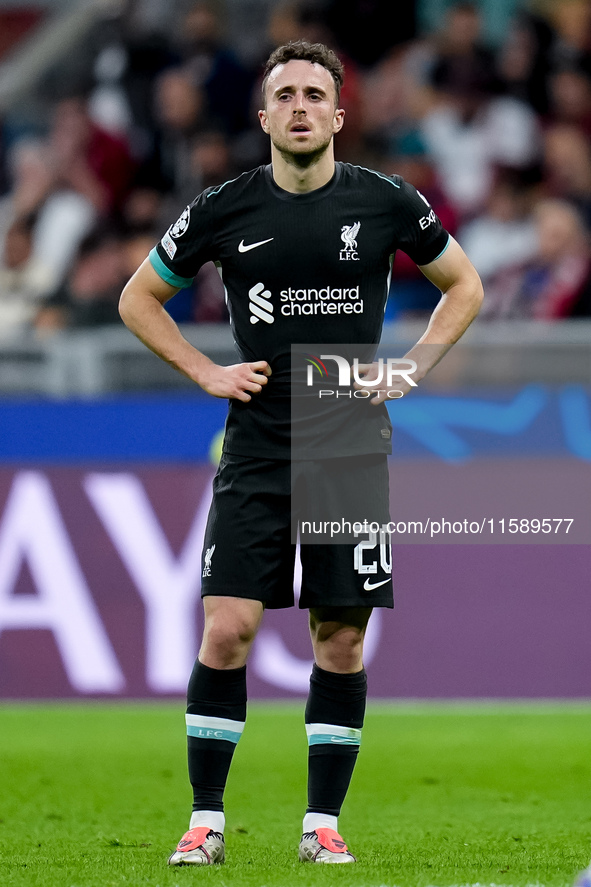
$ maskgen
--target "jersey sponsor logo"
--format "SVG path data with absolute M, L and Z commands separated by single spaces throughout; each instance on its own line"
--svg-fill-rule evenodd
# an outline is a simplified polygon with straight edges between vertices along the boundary
M 238 251 L 241 253 L 245 253 L 257 248 L 275 239 L 273 237 L 268 239 L 247 245 L 244 244 L 244 240 L 242 240 L 238 247 Z
M 357 237 L 361 224 L 359 221 L 351 225 L 344 225 L 341 229 L 341 238 L 345 246 L 340 252 L 340 261 L 354 260 L 358 262 L 359 258 L 357 251 Z
M 334 288 L 329 286 L 321 288 L 299 289 L 289 288 L 280 292 L 281 314 L 286 317 L 321 315 L 361 314 L 364 312 L 364 305 L 359 286 L 348 288 Z M 251 323 L 256 324 L 261 320 L 271 325 L 275 319 L 271 293 L 261 281 L 248 290 Z
M 379 582 L 375 583 L 371 583 L 369 579 L 366 579 L 363 587 L 365 591 L 370 591 L 375 589 L 385 584 L 391 580 L 389 578 Z
M 437 216 L 432 208 L 430 212 L 427 216 L 424 216 L 419 219 L 419 223 L 421 230 L 425 230 L 427 228 L 432 224 L 437 224 Z
M 202 574 L 202 578 L 211 577 L 211 561 L 215 550 L 216 544 L 207 549 L 206 550 L 204 560 L 204 566 Z
M 274 307 L 271 301 L 271 295 L 270 291 L 265 289 L 265 285 L 259 282 L 252 287 L 249 291 L 249 308 L 251 312 L 250 320 L 251 324 L 256 324 L 261 320 L 269 324 L 274 323 L 274 314 L 273 316 Z
M 326 286 L 319 288 L 289 288 L 280 292 L 281 314 L 285 316 L 295 316 L 355 314 L 364 313 L 364 305 L 359 286 L 348 288 L 338 288 Z
M 177 239 L 181 237 L 185 233 L 188 228 L 190 219 L 190 208 L 188 205 L 179 218 L 171 227 L 168 232 L 172 238 Z
M 167 232 L 161 240 L 161 244 L 171 260 L 173 259 L 177 251 L 177 247 Z

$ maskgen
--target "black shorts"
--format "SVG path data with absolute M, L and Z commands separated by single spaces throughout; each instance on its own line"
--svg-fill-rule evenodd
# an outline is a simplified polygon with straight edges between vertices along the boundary
M 268 608 L 291 607 L 294 603 L 293 583 L 296 547 L 293 536 L 294 521 L 298 521 L 301 531 L 304 519 L 341 516 L 345 519 L 368 521 L 354 528 L 357 542 L 301 544 L 302 582 L 299 603 L 300 608 L 325 607 L 393 607 L 390 537 L 380 529 L 389 523 L 387 457 L 381 454 L 308 462 L 293 462 L 223 454 L 213 485 L 214 493 L 206 529 L 202 562 L 202 596 L 217 595 L 259 600 Z M 301 535 L 302 540 L 318 538 L 311 527 L 310 533 Z M 292 505 L 296 499 L 298 504 L 295 514 Z

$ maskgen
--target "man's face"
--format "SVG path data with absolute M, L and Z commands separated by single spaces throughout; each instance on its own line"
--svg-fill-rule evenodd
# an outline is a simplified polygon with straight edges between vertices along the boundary
M 273 144 L 281 153 L 303 158 L 320 154 L 328 147 L 334 135 L 343 125 L 344 111 L 336 108 L 336 95 L 334 81 L 328 70 L 318 64 L 300 60 L 292 60 L 283 65 L 279 65 L 272 70 L 266 85 L 266 109 L 259 112 L 259 118 L 263 129 L 270 137 Z

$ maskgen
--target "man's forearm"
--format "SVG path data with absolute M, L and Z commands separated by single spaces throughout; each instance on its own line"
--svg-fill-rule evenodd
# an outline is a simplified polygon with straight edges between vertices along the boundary
M 195 382 L 200 385 L 204 370 L 213 366 L 212 361 L 193 346 L 184 338 L 177 325 L 156 297 L 139 295 L 128 289 L 124 291 L 120 303 L 120 314 L 124 323 L 150 350 L 174 368 Z
M 259 394 L 271 373 L 268 363 L 264 360 L 226 366 L 219 366 L 190 344 L 183 336 L 177 325 L 163 306 L 177 291 L 157 277 L 147 258 L 124 289 L 119 304 L 120 314 L 125 324 L 144 344 L 164 361 L 197 384 L 208 393 L 216 397 L 234 399 L 249 402 L 253 394 Z
M 416 361 L 418 370 L 412 377 L 419 382 L 429 371 L 461 337 L 478 314 L 482 302 L 483 294 L 482 285 L 476 276 L 470 283 L 462 283 L 452 286 L 442 296 L 440 301 L 432 314 L 426 331 L 406 356 Z

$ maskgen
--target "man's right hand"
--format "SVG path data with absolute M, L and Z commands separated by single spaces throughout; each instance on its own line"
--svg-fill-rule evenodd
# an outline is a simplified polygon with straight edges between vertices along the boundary
M 200 370 L 199 377 L 195 381 L 208 393 L 216 397 L 236 399 L 246 403 L 251 400 L 251 394 L 259 394 L 272 372 L 269 365 L 265 360 L 228 366 L 222 366 L 211 363 Z
M 217 365 L 187 341 L 170 315 L 166 312 L 164 305 L 179 289 L 167 283 L 154 270 L 148 257 L 132 277 L 124 289 L 120 301 L 120 314 L 127 327 L 158 356 L 213 396 L 226 399 L 236 399 L 246 403 L 251 400 L 251 395 L 260 393 L 271 373 L 270 365 L 264 360 L 227 366 Z

